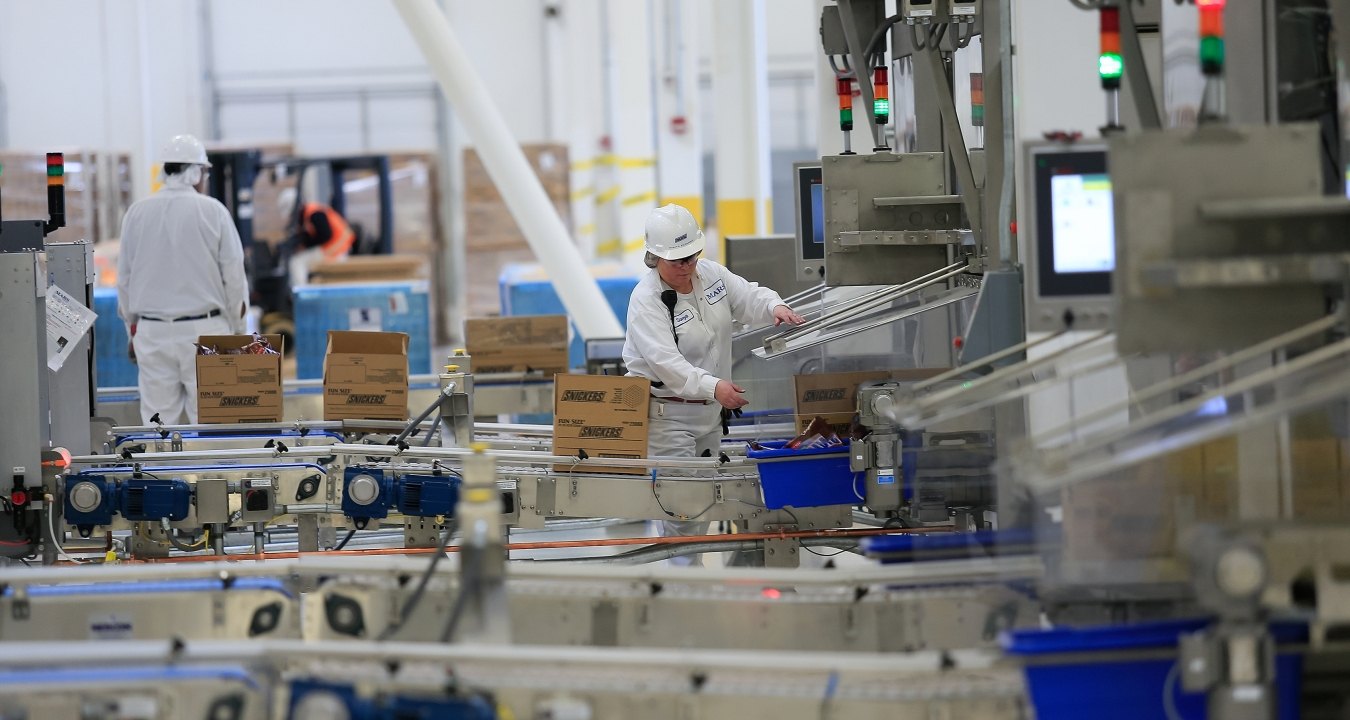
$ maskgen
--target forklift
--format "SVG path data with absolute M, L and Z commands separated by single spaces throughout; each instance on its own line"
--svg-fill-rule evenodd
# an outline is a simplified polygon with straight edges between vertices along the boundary
M 347 220 L 356 236 L 350 255 L 370 255 L 391 254 L 393 245 L 393 206 L 389 156 L 379 155 L 314 158 L 289 157 L 264 160 L 261 150 L 248 149 L 209 152 L 209 193 L 228 209 L 241 239 L 250 291 L 250 304 L 262 309 L 261 331 L 266 334 L 283 334 L 292 342 L 294 338 L 292 288 L 287 264 L 292 253 L 298 250 L 302 209 L 306 201 L 318 201 L 330 206 Z M 259 240 L 255 236 L 255 187 L 261 178 L 275 184 L 288 177 L 295 177 L 295 202 L 288 214 L 284 240 L 275 244 Z M 347 217 L 347 178 L 355 173 L 371 173 L 377 183 L 378 227 L 367 228 Z M 320 189 L 318 198 L 305 198 L 306 180 L 312 179 Z

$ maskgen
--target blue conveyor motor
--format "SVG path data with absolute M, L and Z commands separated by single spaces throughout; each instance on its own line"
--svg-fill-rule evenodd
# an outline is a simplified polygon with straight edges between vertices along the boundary
M 293 720 L 307 720 L 333 717 L 335 712 L 346 710 L 345 716 L 353 720 L 496 720 L 497 716 L 493 703 L 485 697 L 448 695 L 436 696 L 408 695 L 392 692 L 362 698 L 350 684 L 310 680 L 296 680 L 291 683 L 288 719 Z
M 458 501 L 460 477 L 450 474 L 397 474 L 388 470 L 358 466 L 347 468 L 344 474 L 344 488 L 342 506 L 344 514 L 356 521 L 359 527 L 371 519 L 384 519 L 392 509 L 406 516 L 422 517 L 451 516 Z
M 190 511 L 192 488 L 186 481 L 175 479 L 131 478 L 120 480 L 97 474 L 76 474 L 67 479 L 63 504 L 65 521 L 86 536 L 96 526 L 109 525 L 117 514 L 129 521 L 185 520 Z
M 423 517 L 448 516 L 452 515 L 458 500 L 460 477 L 451 475 L 402 475 L 399 480 L 399 512 L 405 515 Z

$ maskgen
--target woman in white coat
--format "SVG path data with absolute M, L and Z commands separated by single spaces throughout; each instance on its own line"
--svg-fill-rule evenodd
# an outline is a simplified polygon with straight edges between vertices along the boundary
M 743 389 L 731 381 L 733 320 L 749 326 L 805 322 L 772 290 L 748 281 L 712 260 L 700 259 L 705 243 L 704 235 L 690 212 L 681 206 L 672 204 L 654 209 L 646 221 L 646 265 L 652 270 L 638 282 L 629 301 L 624 359 L 629 375 L 645 377 L 653 382 L 649 430 L 649 455 L 667 457 L 717 456 L 722 434 L 722 411 L 740 409 L 748 403 Z M 663 522 L 665 535 L 691 535 L 704 533 L 708 524 L 695 519 Z

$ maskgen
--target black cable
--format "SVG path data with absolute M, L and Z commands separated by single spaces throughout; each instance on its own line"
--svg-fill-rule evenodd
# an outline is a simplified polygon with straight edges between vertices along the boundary
M 879 53 L 878 49 L 882 42 L 886 34 L 894 24 L 902 19 L 902 15 L 897 15 L 887 18 L 878 27 L 870 39 L 863 56 L 870 61 L 875 56 Z
M 675 520 L 686 521 L 693 521 L 707 514 L 717 503 L 715 500 L 701 512 L 693 516 L 684 516 L 676 514 L 668 510 L 662 502 L 659 495 L 656 491 L 655 480 L 651 485 L 653 496 L 661 510 L 668 516 Z
M 458 627 L 468 603 L 468 599 L 474 590 L 480 574 L 481 568 L 477 567 L 479 553 L 470 553 L 461 556 L 464 562 L 474 562 L 473 568 L 462 568 L 461 576 L 462 582 L 450 615 L 440 637 L 440 643 L 447 643 L 451 641 Z
M 352 527 L 345 536 L 334 549 L 334 551 L 338 551 L 343 550 L 350 540 L 353 538 L 357 531 L 356 527 Z
M 390 444 L 393 445 L 398 445 L 406 440 L 414 430 L 418 428 L 422 422 L 441 406 L 442 396 L 438 393 L 436 400 L 431 404 L 418 416 L 409 423 L 394 439 Z
M 434 418 L 432 429 L 426 432 L 420 444 L 421 447 L 428 447 L 434 433 L 439 427 L 444 416 L 442 410 L 438 408 L 435 419 Z
M 417 586 L 402 609 L 398 619 L 395 623 L 388 626 L 380 635 L 378 641 L 386 640 L 401 629 L 423 597 L 427 586 L 437 567 L 443 557 L 452 531 L 447 527 L 440 537 L 437 547 L 426 570 L 421 577 Z
M 801 543 L 802 549 L 815 555 L 822 557 L 830 558 L 849 552 L 849 549 L 841 549 L 836 552 L 827 554 L 816 551 L 805 544 Z
M 911 37 L 911 44 L 916 51 L 923 51 L 927 49 L 927 44 L 926 40 L 927 36 L 926 32 L 921 31 L 918 25 L 910 25 Z

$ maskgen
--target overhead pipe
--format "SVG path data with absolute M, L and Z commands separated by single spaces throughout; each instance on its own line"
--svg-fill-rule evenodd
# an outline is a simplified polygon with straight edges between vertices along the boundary
M 447 19 L 433 0 L 392 0 L 429 64 L 448 100 L 476 143 L 476 148 L 487 170 L 581 335 L 587 339 L 623 337 L 625 332 L 574 245 L 570 244 L 570 235 L 484 85 L 473 71 L 471 59 L 455 36 Z

